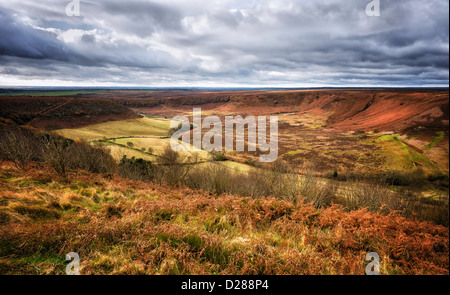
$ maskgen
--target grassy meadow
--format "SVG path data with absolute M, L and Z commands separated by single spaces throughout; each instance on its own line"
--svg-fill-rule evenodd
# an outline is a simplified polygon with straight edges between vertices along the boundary
M 170 128 L 170 121 L 165 119 L 161 119 L 144 117 L 144 118 L 126 120 L 124 121 L 113 121 L 91 125 L 85 127 L 73 129 L 63 129 L 58 131 L 62 136 L 76 140 L 77 139 L 83 139 L 89 141 L 99 140 L 107 138 L 130 137 L 136 137 L 155 136 L 166 137 L 167 133 Z

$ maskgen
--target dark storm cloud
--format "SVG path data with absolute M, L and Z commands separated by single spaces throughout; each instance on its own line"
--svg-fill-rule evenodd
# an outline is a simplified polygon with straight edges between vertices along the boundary
M 0 11 L 0 23 L 2 24 L 0 27 L 0 55 L 16 56 L 26 58 L 34 58 L 41 59 L 50 58 L 58 60 L 68 60 L 68 53 L 65 49 L 63 43 L 57 40 L 55 35 L 51 33 L 37 30 L 15 21 L 15 20 L 9 11 Z
M 32 80 L 38 83 L 69 81 L 76 83 L 100 84 L 107 83 L 157 86 L 162 85 L 208 85 L 331 86 L 371 85 L 380 86 L 403 86 L 448 85 L 449 75 L 448 0 L 421 1 L 417 0 L 381 0 L 381 17 L 367 17 L 365 9 L 370 0 L 249 0 L 245 1 L 225 0 L 159 0 L 149 1 L 131 0 L 81 1 L 81 17 L 67 17 L 64 8 L 70 1 L 56 0 L 36 1 L 0 0 L 0 84 L 25 84 Z

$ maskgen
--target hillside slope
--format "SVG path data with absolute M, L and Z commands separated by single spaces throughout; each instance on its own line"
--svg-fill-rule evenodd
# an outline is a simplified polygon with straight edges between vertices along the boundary
M 320 210 L 309 205 L 268 198 L 255 199 L 226 195 L 219 196 L 185 188 L 173 188 L 80 171 L 70 174 L 67 179 L 60 178 L 47 168 L 35 166 L 24 173 L 5 161 L 0 164 L 0 274 L 64 274 L 65 268 L 64 256 L 70 252 L 77 252 L 81 259 L 81 274 L 364 274 L 365 264 L 364 258 L 368 252 L 377 252 L 381 257 L 381 274 L 449 274 L 449 228 L 407 219 L 393 214 L 385 216 L 363 210 L 348 212 L 336 206 Z
M 66 128 L 74 128 L 110 121 L 138 118 L 139 116 L 127 108 L 120 104 L 111 100 L 90 98 L 66 97 L 30 97 L 18 96 L 16 97 L 0 97 L 0 118 L 11 120 L 19 124 L 26 124 L 44 130 L 50 130 Z
M 321 171 L 357 171 L 361 172 L 422 169 L 427 173 L 448 173 L 449 134 L 448 91 L 440 90 L 350 89 L 332 90 L 256 91 L 214 92 L 202 92 L 192 93 L 188 96 L 173 92 L 171 97 L 168 93 L 150 93 L 145 97 L 135 97 L 127 101 L 127 105 L 138 112 L 170 118 L 177 115 L 192 116 L 192 108 L 201 108 L 203 116 L 214 115 L 221 117 L 233 115 L 277 116 L 279 120 L 279 153 L 290 162 L 300 165 L 306 163 Z M 400 138 L 399 142 L 384 141 L 383 135 L 396 134 L 394 138 Z M 120 98 L 116 98 L 119 102 L 123 103 Z
M 448 107 L 449 103 L 448 91 L 428 90 L 330 90 L 296 91 L 238 92 L 230 94 L 225 106 L 217 110 L 230 113 L 260 115 L 272 113 L 293 112 L 303 113 L 308 112 L 319 114 L 324 114 L 328 116 L 327 124 L 339 130 L 348 130 L 352 131 L 359 130 L 371 131 L 375 129 L 402 132 L 410 130 L 418 127 L 430 129 L 432 131 L 448 129 L 449 119 Z M 190 104 L 185 97 L 174 97 L 167 101 L 168 105 L 175 106 L 197 105 L 196 100 L 205 101 L 204 95 L 209 97 L 209 102 L 214 103 L 218 100 L 223 99 L 223 93 L 211 94 L 192 95 Z

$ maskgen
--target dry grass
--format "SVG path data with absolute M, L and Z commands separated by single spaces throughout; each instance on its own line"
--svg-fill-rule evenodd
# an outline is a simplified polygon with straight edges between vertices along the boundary
M 69 173 L 67 178 L 60 178 L 47 167 L 31 168 L 25 173 L 6 162 L 0 163 L 0 274 L 63 274 L 65 270 L 64 254 L 74 251 L 81 256 L 81 274 L 364 274 L 366 252 L 377 252 L 381 257 L 381 274 L 449 274 L 449 228 L 404 218 L 394 213 L 384 215 L 363 210 L 347 211 L 336 205 L 323 209 L 316 208 L 310 203 L 282 200 L 272 197 L 255 199 L 224 194 L 218 195 L 185 188 L 174 188 L 124 179 L 115 176 L 111 179 L 85 172 Z

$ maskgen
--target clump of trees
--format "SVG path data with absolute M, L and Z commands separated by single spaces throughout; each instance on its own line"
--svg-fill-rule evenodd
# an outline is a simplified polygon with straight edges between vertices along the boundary
M 155 177 L 155 167 L 153 163 L 140 158 L 136 159 L 135 157 L 127 158 L 125 154 L 118 165 L 118 172 L 121 177 L 137 180 L 144 181 L 152 181 Z
M 11 125 L 0 129 L 0 155 L 3 159 L 8 160 L 14 163 L 16 167 L 22 169 L 26 169 L 31 161 L 39 158 L 41 150 L 37 140 L 34 140 L 34 133 L 30 130 L 26 128 L 21 128 Z
M 112 171 L 116 164 L 109 151 L 105 146 L 101 145 L 94 146 L 84 141 L 75 141 L 50 133 L 40 133 L 26 127 L 12 125 L 0 129 L 0 157 L 14 163 L 16 167 L 26 170 L 32 162 L 41 163 L 46 163 L 50 166 L 60 175 L 66 177 L 68 170 L 74 170 L 81 169 L 95 173 L 106 173 Z

